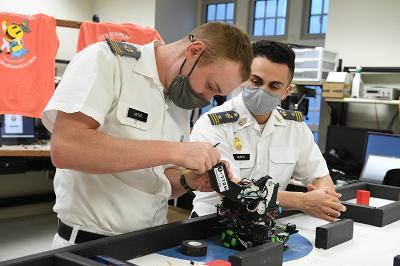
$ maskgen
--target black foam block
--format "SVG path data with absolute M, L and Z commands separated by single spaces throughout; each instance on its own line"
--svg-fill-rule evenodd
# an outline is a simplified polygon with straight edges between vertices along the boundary
M 232 266 L 247 266 L 251 265 L 264 266 L 281 266 L 283 263 L 283 243 L 266 243 L 253 248 L 250 248 L 244 251 L 238 253 L 229 257 L 229 261 Z
M 394 259 L 393 266 L 400 266 L 400 255 L 398 255 L 394 257 Z
M 353 238 L 353 226 L 354 222 L 350 219 L 342 219 L 316 228 L 315 246 L 318 248 L 327 249 L 335 246 L 345 242 Z

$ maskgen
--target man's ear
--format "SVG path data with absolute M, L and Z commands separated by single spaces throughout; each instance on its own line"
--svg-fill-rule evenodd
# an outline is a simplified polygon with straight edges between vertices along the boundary
M 293 86 L 291 83 L 286 89 L 286 90 L 282 98 L 282 101 L 286 99 L 286 98 L 290 93 L 292 90 Z
M 205 45 L 202 41 L 196 41 L 189 43 L 189 44 L 185 49 L 185 58 L 189 60 L 192 59 L 196 60 L 201 54 L 205 49 L 206 46 Z

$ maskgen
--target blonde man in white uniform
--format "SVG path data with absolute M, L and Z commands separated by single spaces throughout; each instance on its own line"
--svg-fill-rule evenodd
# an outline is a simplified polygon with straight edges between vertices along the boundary
M 293 76 L 295 54 L 287 45 L 278 42 L 260 41 L 253 44 L 253 51 L 254 57 L 251 67 L 251 78 L 243 84 L 242 93 L 220 106 L 213 108 L 209 113 L 202 116 L 195 124 L 191 134 L 191 141 L 206 141 L 210 143 L 220 142 L 218 149 L 223 159 L 229 162 L 234 178 L 247 179 L 257 179 L 267 175 L 271 176 L 280 186 L 277 199 L 283 208 L 300 210 L 309 215 L 330 221 L 334 220 L 345 208 L 339 201 L 340 194 L 336 193 L 335 189 L 325 162 L 310 130 L 304 122 L 300 112 L 291 112 L 276 108 L 280 102 L 286 98 L 291 89 L 290 83 Z M 196 192 L 196 196 L 193 202 L 193 216 L 210 214 L 216 212 L 216 205 L 221 202 L 221 197 L 215 192 Z M 307 187 L 310 192 L 304 193 L 284 191 L 292 176 L 302 181 Z M 235 122 L 229 121 L 223 121 L 226 114 L 236 117 Z
M 51 158 L 57 170 L 54 182 L 56 201 L 54 208 L 59 220 L 58 232 L 55 236 L 53 246 L 58 247 L 155 226 L 166 223 L 167 201 L 186 192 L 179 182 L 180 173 L 174 169 L 165 170 L 167 164 L 192 169 L 194 174 L 185 175 L 187 183 L 191 188 L 210 191 L 206 170 L 220 161 L 220 155 L 210 144 L 202 142 L 188 143 L 190 109 L 206 105 L 212 96 L 219 94 L 225 95 L 249 76 L 252 51 L 248 36 L 233 26 L 220 23 L 209 23 L 198 27 L 188 36 L 174 43 L 163 45 L 154 42 L 141 46 L 109 40 L 89 46 L 74 57 L 55 93 L 42 115 L 43 124 L 52 132 L 51 149 Z

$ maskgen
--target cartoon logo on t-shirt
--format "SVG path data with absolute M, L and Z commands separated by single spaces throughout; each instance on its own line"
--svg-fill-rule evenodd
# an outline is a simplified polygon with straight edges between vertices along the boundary
M 23 41 L 24 33 L 30 33 L 31 31 L 28 26 L 28 22 L 26 19 L 22 24 L 18 24 L 13 22 L 9 23 L 6 19 L 2 23 L 2 31 L 3 35 L 1 48 L 0 49 L 0 53 L 11 54 L 11 59 L 22 57 L 28 53 L 28 49 L 25 48 Z
M 36 38 L 38 38 L 35 28 L 37 24 L 35 16 L 27 15 L 9 14 L 5 12 L 0 12 L 0 21 L 1 25 L 0 36 L 0 68 L 4 67 L 8 69 L 21 69 L 29 67 L 37 61 L 37 42 Z

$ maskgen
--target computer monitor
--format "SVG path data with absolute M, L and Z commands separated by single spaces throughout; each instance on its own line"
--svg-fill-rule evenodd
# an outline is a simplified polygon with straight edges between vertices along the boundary
M 1 128 L 1 134 L 2 144 L 7 145 L 30 144 L 35 141 L 35 123 L 34 118 L 26 117 L 20 115 L 8 114 L 4 114 L 3 117 L 3 122 Z
M 362 181 L 375 183 L 382 184 L 387 171 L 398 168 L 400 167 L 400 157 L 393 157 L 377 155 L 370 154 L 367 158 L 365 163 L 361 174 L 359 180 Z
M 400 135 L 388 134 L 379 133 L 373 132 L 368 132 L 366 142 L 364 154 L 364 158 L 367 159 L 369 155 L 377 155 L 393 157 L 400 157 Z
M 378 132 L 389 133 L 393 132 L 389 130 L 383 130 L 362 128 L 358 128 L 339 126 L 330 125 L 328 128 L 326 142 L 325 152 L 328 153 L 332 149 L 336 149 L 346 150 L 354 159 L 362 164 L 364 163 L 364 155 L 366 140 L 367 132 L 371 131 Z

